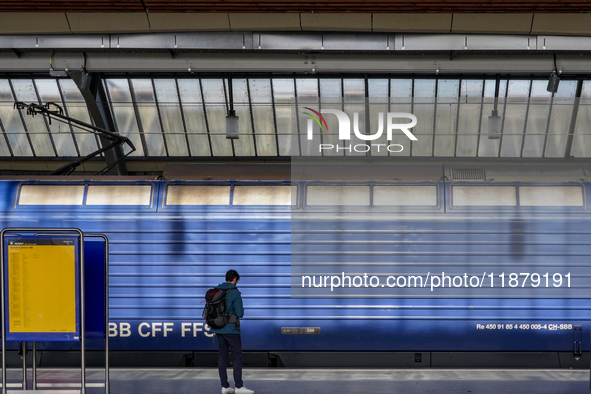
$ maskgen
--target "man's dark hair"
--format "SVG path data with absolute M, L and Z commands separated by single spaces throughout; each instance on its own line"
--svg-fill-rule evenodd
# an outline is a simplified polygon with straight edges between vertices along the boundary
M 240 278 L 240 276 L 236 270 L 230 269 L 232 270 L 227 271 L 226 276 L 226 282 L 232 282 L 235 278 L 239 280 Z

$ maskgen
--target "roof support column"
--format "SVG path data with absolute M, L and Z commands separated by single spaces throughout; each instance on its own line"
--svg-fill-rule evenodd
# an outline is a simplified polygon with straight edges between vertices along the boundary
M 78 87 L 85 101 L 91 117 L 96 126 L 107 130 L 114 133 L 117 133 L 114 120 L 109 109 L 109 104 L 106 93 L 103 86 L 100 74 L 96 73 L 83 74 L 82 72 L 69 72 L 68 74 Z M 112 164 L 124 156 L 123 150 L 121 146 L 117 146 L 104 152 L 107 166 Z M 127 175 L 127 170 L 124 161 L 122 160 L 106 173 L 109 175 Z M 103 148 L 113 143 L 100 135 L 101 148 Z
M 578 113 L 581 97 L 583 84 L 583 80 L 579 78 L 577 85 L 574 104 L 572 113 L 571 118 L 571 122 L 569 127 L 567 139 L 565 149 L 565 158 L 569 158 L 572 157 L 572 146 L 573 148 L 574 135 Z

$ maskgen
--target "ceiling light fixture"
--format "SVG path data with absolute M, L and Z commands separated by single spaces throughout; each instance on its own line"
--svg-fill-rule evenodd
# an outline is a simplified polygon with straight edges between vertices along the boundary
M 494 108 L 493 108 L 491 116 L 488 117 L 488 139 L 499 139 L 501 135 L 502 119 L 498 114 L 498 103 L 499 93 L 500 77 L 501 76 L 497 75 L 495 86 Z
M 555 67 L 550 76 L 549 79 L 547 87 L 547 91 L 552 93 L 556 93 L 558 89 L 560 78 L 558 75 L 560 73 L 557 68 L 556 54 L 554 54 L 554 67 Z
M 230 108 L 226 117 L 226 139 L 239 139 L 239 117 L 235 113 L 233 99 L 233 92 L 232 79 L 230 74 L 228 78 L 229 102 Z

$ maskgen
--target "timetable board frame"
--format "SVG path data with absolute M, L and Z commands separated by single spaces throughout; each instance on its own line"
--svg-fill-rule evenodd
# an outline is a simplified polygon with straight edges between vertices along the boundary
M 2 314 L 5 317 L 8 311 L 5 303 L 7 286 L 5 286 L 7 259 L 5 238 L 11 234 L 23 236 L 42 236 L 76 238 L 80 241 L 74 255 L 78 257 L 76 266 L 78 270 L 75 276 L 78 280 L 77 294 L 78 305 L 77 309 L 79 328 L 79 338 L 81 345 L 81 381 L 79 390 L 60 390 L 63 392 L 85 394 L 86 390 L 85 324 L 84 269 L 84 234 L 80 229 L 74 228 L 5 228 L 0 233 L 0 306 Z M 0 319 L 2 351 L 2 379 L 1 394 L 7 394 L 13 390 L 7 391 L 6 345 L 7 333 L 6 321 L 4 317 Z M 31 392 L 27 389 L 28 383 L 26 361 L 26 341 L 23 341 L 23 367 L 22 392 Z M 36 365 L 33 361 L 33 392 L 42 392 L 45 390 L 37 390 L 36 373 Z M 108 356 L 106 356 L 107 366 L 105 384 L 105 392 L 109 394 L 108 375 Z M 108 257 L 105 258 L 105 266 L 108 274 Z M 35 360 L 35 344 L 33 340 L 33 360 Z M 108 240 L 103 236 L 107 242 L 106 253 L 108 253 Z M 108 341 L 105 354 L 108 354 Z
M 5 291 L 4 312 L 6 341 L 79 341 L 81 329 L 80 264 L 80 238 L 76 235 L 40 235 L 21 233 L 23 234 L 7 234 L 3 237 L 4 267 L 4 287 Z

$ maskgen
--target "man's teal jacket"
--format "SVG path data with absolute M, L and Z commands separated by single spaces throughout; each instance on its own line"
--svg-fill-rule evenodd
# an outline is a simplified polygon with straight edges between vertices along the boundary
M 217 288 L 225 290 L 228 289 L 234 289 L 227 292 L 226 295 L 226 313 L 235 314 L 238 318 L 242 318 L 244 314 L 243 302 L 240 291 L 237 288 L 237 286 L 227 282 L 221 283 Z M 230 323 L 225 326 L 219 329 L 210 328 L 210 331 L 217 334 L 240 334 L 240 330 L 235 323 Z

